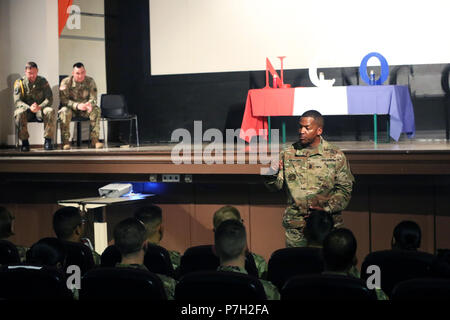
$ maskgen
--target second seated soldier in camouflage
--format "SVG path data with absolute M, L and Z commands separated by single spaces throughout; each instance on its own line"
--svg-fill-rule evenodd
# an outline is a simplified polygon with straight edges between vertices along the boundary
M 344 228 L 340 228 L 332 231 L 327 235 L 323 242 L 323 247 L 322 252 L 323 254 L 325 271 L 321 274 L 328 275 L 338 275 L 356 278 L 360 278 L 360 273 L 356 267 L 357 263 L 356 253 L 357 247 L 357 242 L 351 230 Z M 375 288 L 374 291 L 378 300 L 389 300 L 388 297 L 381 288 Z
M 215 212 L 213 218 L 213 226 L 215 231 L 222 222 L 230 219 L 239 221 L 243 223 L 240 213 L 235 207 L 231 206 L 224 206 Z M 265 279 L 267 275 L 268 267 L 267 263 L 262 256 L 252 252 L 249 252 L 253 258 L 258 274 L 258 278 Z
M 90 133 L 91 145 L 96 148 L 103 148 L 103 143 L 99 142 L 100 121 L 101 113 L 100 109 L 97 104 L 97 88 L 93 78 L 86 76 L 86 71 L 84 65 L 79 62 L 73 65 L 72 75 L 63 79 L 60 85 L 60 98 L 61 104 L 59 114 L 59 118 L 61 122 L 61 133 L 63 144 L 63 149 L 66 150 L 70 149 L 70 123 L 73 116 L 79 116 L 90 119 Z
M 321 114 L 314 110 L 308 110 L 300 117 L 299 126 L 299 140 L 281 152 L 279 162 L 272 164 L 271 168 L 276 174 L 266 177 L 266 184 L 270 189 L 279 190 L 285 188 L 288 198 L 288 206 L 284 214 L 282 224 L 285 229 L 287 247 L 305 246 L 306 242 L 303 232 L 306 218 L 312 210 L 326 211 L 332 214 L 335 228 L 343 226 L 341 211 L 345 209 L 350 201 L 354 180 L 347 160 L 344 153 L 321 137 L 324 122 Z
M 34 118 L 43 120 L 44 124 L 44 135 L 45 141 L 44 146 L 45 150 L 52 150 L 53 146 L 51 140 L 55 132 L 55 111 L 52 107 L 53 97 L 51 89 L 46 79 L 38 75 L 38 68 L 36 62 L 28 62 L 25 67 L 25 76 L 15 82 L 14 87 L 14 100 L 15 110 L 14 112 L 15 122 L 18 129 L 19 138 L 22 142 L 21 151 L 30 151 L 29 140 L 28 142 L 29 134 L 27 128 L 28 121 Z
M 150 244 L 159 245 L 163 237 L 164 232 L 164 228 L 162 216 L 162 209 L 156 205 L 152 205 L 139 208 L 134 214 L 134 217 L 144 223 L 147 230 L 147 239 Z M 178 251 L 168 250 L 171 261 L 174 271 L 177 271 L 180 265 L 181 255 Z
M 4 240 L 9 241 L 8 238 L 14 235 L 14 224 L 15 216 L 5 207 L 0 206 L 0 240 Z M 20 262 L 25 262 L 26 258 L 26 254 L 29 249 L 28 247 L 25 247 L 17 245 L 16 246 L 19 254 Z
M 100 265 L 101 261 L 100 262 L 101 257 L 94 249 L 91 244 L 89 239 L 84 237 L 85 235 L 85 221 L 81 214 L 80 210 L 75 207 L 62 207 L 57 210 L 53 215 L 53 229 L 58 239 L 71 242 L 78 243 L 82 243 L 87 246 L 91 250 L 93 257 L 95 265 Z
M 215 249 L 220 259 L 220 265 L 216 271 L 222 271 L 235 272 L 247 274 L 245 267 L 245 263 L 247 247 L 246 231 L 244 226 L 241 221 L 231 219 L 222 222 L 215 231 L 214 237 L 215 241 Z M 280 294 L 276 286 L 269 281 L 261 279 L 259 279 L 263 287 L 268 300 L 280 300 Z
M 149 241 L 146 238 L 147 232 L 143 223 L 139 220 L 135 218 L 127 218 L 119 223 L 114 229 L 114 236 L 115 244 L 119 250 L 122 257 L 121 263 L 117 264 L 116 267 L 135 268 L 148 271 L 144 264 L 145 251 Z M 175 279 L 161 274 L 156 274 L 162 281 L 168 300 L 174 300 L 175 288 L 177 283 Z

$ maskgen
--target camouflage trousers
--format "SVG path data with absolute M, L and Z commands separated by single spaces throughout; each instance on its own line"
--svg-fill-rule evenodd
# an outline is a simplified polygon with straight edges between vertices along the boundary
M 15 123 L 18 130 L 19 140 L 29 140 L 29 135 L 27 126 L 29 121 L 35 118 L 39 120 L 44 122 L 44 138 L 53 139 L 55 132 L 55 128 L 56 124 L 55 119 L 55 110 L 51 107 L 46 107 L 35 113 L 28 109 L 25 110 L 17 109 L 14 114 L 15 118 Z
M 59 117 L 61 124 L 61 136 L 63 144 L 69 143 L 70 137 L 70 123 L 73 116 L 88 118 L 90 119 L 90 137 L 91 141 L 98 141 L 99 137 L 100 129 L 100 122 L 101 112 L 99 106 L 94 106 L 91 112 L 77 110 L 75 111 L 68 107 L 64 106 L 59 110 Z
M 303 232 L 304 228 L 304 224 L 306 223 L 305 219 L 307 215 L 303 214 L 289 206 L 285 211 L 283 218 L 282 224 L 285 229 L 286 243 L 286 247 L 303 247 L 307 245 L 306 239 Z M 341 228 L 344 226 L 341 212 L 332 214 L 332 217 L 334 221 L 334 228 Z M 295 228 L 291 226 L 291 221 L 296 221 L 303 223 L 303 227 L 295 227 Z

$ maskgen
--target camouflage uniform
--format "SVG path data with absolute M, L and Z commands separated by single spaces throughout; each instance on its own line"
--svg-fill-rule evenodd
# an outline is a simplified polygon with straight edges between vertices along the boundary
M 267 177 L 266 183 L 269 188 L 281 190 L 285 185 L 288 198 L 288 206 L 284 214 L 282 224 L 285 229 L 287 247 L 306 246 L 306 240 L 303 233 L 303 227 L 293 227 L 290 222 L 295 221 L 304 222 L 304 218 L 308 215 L 310 206 L 317 206 L 332 214 L 336 227 L 343 227 L 343 221 L 340 211 L 346 208 L 350 200 L 354 179 L 344 153 L 320 137 L 320 144 L 316 147 L 302 147 L 299 142 L 293 144 L 280 153 L 280 158 L 283 162 L 283 166 L 277 174 Z
M 59 118 L 61 122 L 61 133 L 63 144 L 69 143 L 70 135 L 70 123 L 73 116 L 79 116 L 90 119 L 90 133 L 91 141 L 97 142 L 99 138 L 100 122 L 101 113 L 100 109 L 97 105 L 97 88 L 93 78 L 86 76 L 83 82 L 79 83 L 74 80 L 72 76 L 62 79 L 60 86 L 60 98 L 61 104 L 59 112 Z M 77 107 L 79 103 L 85 103 L 90 102 L 92 106 L 92 112 L 78 110 Z
M 174 270 L 177 270 L 179 268 L 181 259 L 181 255 L 180 253 L 176 251 L 168 250 L 170 257 L 171 262 Z
M 263 286 L 268 300 L 280 300 L 280 294 L 276 286 L 274 285 L 269 281 L 261 279 L 257 279 L 262 283 Z M 241 268 L 237 266 L 219 266 L 216 271 L 221 271 L 236 272 L 241 273 L 248 274 L 245 268 Z
M 155 273 L 161 280 L 164 286 L 164 287 L 168 300 L 174 300 L 175 293 L 175 289 L 177 282 L 173 278 L 160 274 Z M 125 264 L 119 263 L 115 265 L 117 266 L 115 267 L 129 268 L 135 268 L 137 269 L 149 271 L 143 264 Z
M 92 252 L 94 263 L 96 266 L 100 266 L 101 264 L 101 255 L 99 255 L 96 251 L 92 250 Z
M 55 111 L 52 107 L 53 97 L 51 89 L 45 77 L 37 76 L 34 83 L 30 83 L 27 77 L 23 77 L 14 83 L 14 96 L 13 94 L 15 108 L 14 115 L 16 125 L 19 131 L 19 139 L 28 141 L 29 135 L 27 128 L 27 122 L 35 117 L 44 121 L 44 138 L 52 139 L 55 132 Z M 42 108 L 38 112 L 34 113 L 30 110 L 30 106 L 35 102 Z
M 28 247 L 18 246 L 16 246 L 17 249 L 19 254 L 20 260 L 21 263 L 25 263 L 26 261 L 26 254 L 29 249 Z
M 251 253 L 254 259 L 258 273 L 258 278 L 263 279 L 265 279 L 267 275 L 268 267 L 267 263 L 263 257 L 259 255 L 252 252 Z

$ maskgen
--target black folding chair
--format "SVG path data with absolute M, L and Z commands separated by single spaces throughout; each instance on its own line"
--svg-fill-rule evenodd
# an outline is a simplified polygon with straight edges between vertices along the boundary
M 281 300 L 290 300 L 305 301 L 309 300 L 316 301 L 321 301 L 325 300 L 334 301 L 344 300 L 351 301 L 366 301 L 377 300 L 376 292 L 373 290 L 369 290 L 365 284 L 365 282 L 360 279 L 348 276 L 334 275 L 313 274 L 309 275 L 295 276 L 287 281 L 280 292 Z
M 175 300 L 190 301 L 245 301 L 266 300 L 267 298 L 262 283 L 256 277 L 245 274 L 235 272 L 219 271 L 200 271 L 187 274 L 181 278 L 175 289 Z
M 137 115 L 128 113 L 128 109 L 126 101 L 124 95 L 110 94 L 102 94 L 100 108 L 101 106 L 101 117 L 103 128 L 103 132 L 106 133 L 105 128 L 105 121 L 130 121 L 129 142 L 131 144 L 132 134 L 132 127 L 133 121 L 135 122 L 136 146 L 140 147 L 139 146 L 138 121 Z M 108 144 L 108 140 L 105 133 L 105 137 L 106 147 Z
M 165 292 L 163 283 L 157 275 L 149 271 L 132 268 L 111 267 L 113 268 L 98 268 L 90 270 L 81 279 L 80 300 L 168 300 Z

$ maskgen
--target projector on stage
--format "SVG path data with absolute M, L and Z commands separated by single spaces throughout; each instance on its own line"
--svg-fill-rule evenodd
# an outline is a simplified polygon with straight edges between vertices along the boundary
M 110 198 L 117 198 L 132 191 L 132 184 L 123 184 L 117 183 L 115 184 L 110 184 L 103 187 L 99 188 L 99 192 L 100 196 Z

